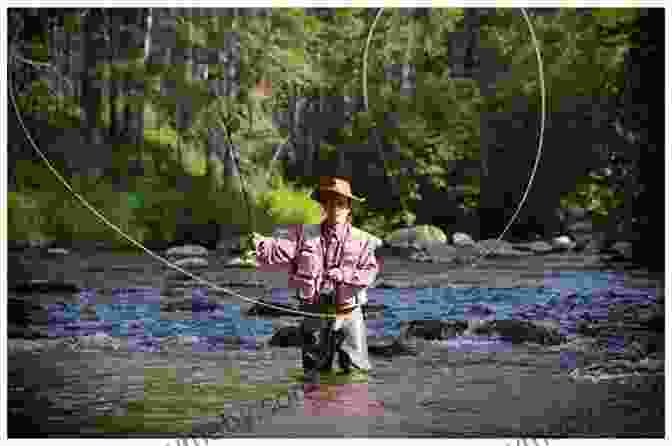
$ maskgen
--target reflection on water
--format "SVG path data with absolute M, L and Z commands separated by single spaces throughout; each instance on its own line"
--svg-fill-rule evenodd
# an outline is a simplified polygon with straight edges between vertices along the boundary
M 368 383 L 357 383 L 349 384 L 323 384 L 305 385 L 304 415 L 309 416 L 382 416 L 384 411 L 382 402 L 371 400 L 369 396 L 369 392 Z

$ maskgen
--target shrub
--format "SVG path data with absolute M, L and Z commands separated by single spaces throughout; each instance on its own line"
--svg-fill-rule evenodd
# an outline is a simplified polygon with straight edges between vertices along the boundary
M 40 212 L 39 204 L 34 195 L 28 193 L 16 192 L 8 192 L 8 211 L 7 215 L 8 219 L 7 234 L 9 240 L 17 241 L 40 240 L 44 240 L 45 237 L 41 231 L 44 223 L 44 220 Z

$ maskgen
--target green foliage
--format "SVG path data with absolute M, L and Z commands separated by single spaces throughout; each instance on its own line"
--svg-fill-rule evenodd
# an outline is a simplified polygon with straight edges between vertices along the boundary
M 267 221 L 270 225 L 285 224 L 315 224 L 321 221 L 319 204 L 310 198 L 313 189 L 297 187 L 278 179 L 275 184 L 275 187 L 257 195 L 257 205 L 267 217 Z
M 313 17 L 300 8 L 273 8 L 269 17 L 181 17 L 177 24 L 176 46 L 204 48 L 220 47 L 226 32 L 237 31 L 241 40 L 241 94 L 236 98 L 213 98 L 207 94 L 206 83 L 193 80 L 191 65 L 149 66 L 139 56 L 110 64 L 101 61 L 97 68 L 99 80 L 130 78 L 145 80 L 145 93 L 136 98 L 118 97 L 117 105 L 145 106 L 146 125 L 143 152 L 156 168 L 154 172 L 134 182 L 135 191 L 146 199 L 143 208 L 131 209 L 127 198 L 100 181 L 92 185 L 83 178 L 74 180 L 123 226 L 142 237 L 169 240 L 175 233 L 175 214 L 188 205 L 199 222 L 215 221 L 267 232 L 277 223 L 319 222 L 319 207 L 309 197 L 308 179 L 299 179 L 296 184 L 285 183 L 277 165 L 269 183 L 267 168 L 275 149 L 289 136 L 273 126 L 272 113 L 286 108 L 288 95 L 362 95 L 362 53 L 373 17 L 365 8 L 340 8 L 333 17 Z M 483 80 L 494 82 L 493 94 L 482 93 L 479 80 L 454 78 L 455 31 L 464 31 L 464 11 L 460 8 L 434 8 L 427 17 L 404 16 L 399 10 L 387 9 L 379 21 L 371 42 L 367 73 L 369 112 L 356 114 L 353 125 L 341 131 L 339 144 L 364 144 L 370 142 L 370 129 L 378 126 L 386 143 L 399 147 L 400 154 L 387 159 L 387 175 L 399 178 L 401 189 L 401 209 L 373 212 L 367 203 L 355 205 L 354 220 L 358 226 L 380 237 L 399 227 L 414 224 L 415 217 L 411 212 L 421 199 L 417 177 L 428 175 L 437 190 L 448 193 L 450 167 L 458 160 L 477 160 L 481 155 L 480 117 L 483 112 L 510 112 L 522 96 L 532 108 L 539 107 L 539 81 L 536 55 L 525 20 L 517 9 L 498 9 L 479 19 L 479 47 L 493 51 L 482 54 Z M 555 15 L 530 15 L 542 50 L 549 111 L 558 110 L 563 96 L 601 97 L 619 95 L 624 85 L 623 59 L 638 11 L 634 9 L 594 9 L 592 14 L 579 14 L 567 7 Z M 51 217 L 46 220 L 35 219 L 35 208 L 16 198 L 11 206 L 14 231 L 25 230 L 101 238 L 110 232 L 70 197 L 36 192 L 62 189 L 61 185 L 50 183 L 51 172 L 33 172 L 23 166 L 20 192 Z M 45 113 L 51 126 L 73 128 L 81 127 L 79 103 L 52 94 L 45 79 L 32 83 L 29 94 L 18 98 L 21 109 L 27 114 Z M 222 162 L 207 158 L 208 130 L 224 127 L 240 150 L 242 178 L 249 183 L 252 219 L 238 178 L 224 179 Z M 592 178 L 562 199 L 590 208 L 603 217 L 620 204 L 621 197 L 610 185 Z M 417 70 L 415 93 L 401 96 L 399 80 L 385 80 L 385 66 L 411 63 Z M 190 129 L 177 130 L 175 111 L 178 98 L 189 96 L 194 111 Z M 480 194 L 479 178 L 464 179 L 467 194 L 460 206 L 478 207 Z M 49 63 L 45 35 L 28 44 L 26 56 Z M 260 79 L 271 79 L 274 94 L 269 98 L 254 96 L 253 88 Z M 189 192 L 176 192 L 175 179 L 186 174 L 193 186 Z M 160 94 L 160 80 L 171 80 L 177 89 L 174 95 Z M 335 161 L 337 147 L 323 145 L 319 158 Z M 109 100 L 104 99 L 100 112 L 103 126 L 109 126 Z M 137 148 L 120 146 L 118 158 L 124 163 Z M 223 78 L 222 66 L 209 66 L 209 79 Z M 399 128 L 386 124 L 386 113 L 398 114 Z M 508 66 L 505 75 L 490 78 L 499 64 Z M 66 14 L 67 25 L 73 33 L 79 21 Z M 403 168 L 413 160 L 412 173 Z
M 26 193 L 12 192 L 8 192 L 7 197 L 8 200 L 7 205 L 7 238 L 14 241 L 43 240 L 46 238 L 41 231 L 44 223 L 44 218 L 41 214 L 39 204 L 34 196 Z
M 10 202 L 9 237 L 13 240 L 33 240 L 42 236 L 52 239 L 66 241 L 93 241 L 112 240 L 117 247 L 126 247 L 128 242 L 99 220 L 41 164 L 27 163 L 19 163 L 16 168 L 19 188 L 19 192 L 13 195 Z M 74 191 L 78 193 L 97 210 L 130 236 L 143 241 L 146 231 L 136 222 L 127 196 L 114 190 L 111 184 L 95 180 L 83 175 L 76 175 L 68 179 Z M 24 178 L 41 178 L 39 188 L 33 188 Z
M 603 220 L 614 210 L 619 208 L 623 203 L 623 197 L 621 192 L 609 187 L 606 179 L 592 174 L 577 184 L 576 190 L 564 195 L 561 200 L 561 205 L 565 208 L 574 206 L 588 209 L 592 215 Z
M 16 97 L 17 105 L 24 115 L 40 115 L 53 127 L 66 129 L 78 126 L 82 115 L 80 106 L 71 98 L 67 96 L 59 96 L 54 93 L 46 80 L 38 80 L 31 83 L 30 87 L 31 95 L 23 95 Z

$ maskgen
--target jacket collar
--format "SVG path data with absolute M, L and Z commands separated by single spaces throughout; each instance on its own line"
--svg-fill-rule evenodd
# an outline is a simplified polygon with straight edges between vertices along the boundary
M 330 225 L 325 221 L 321 225 L 321 230 L 322 234 L 326 235 L 330 235 L 331 233 L 335 231 L 336 235 L 339 240 L 343 240 L 348 231 L 348 227 L 350 226 L 350 223 L 345 223 Z

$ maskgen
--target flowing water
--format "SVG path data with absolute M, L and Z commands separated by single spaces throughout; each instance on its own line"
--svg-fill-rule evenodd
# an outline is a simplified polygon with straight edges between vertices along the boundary
M 439 435 L 444 436 L 520 436 L 528 433 L 566 435 L 648 435 L 662 431 L 661 378 L 641 377 L 633 390 L 632 384 L 579 384 L 569 379 L 565 355 L 510 343 L 506 339 L 475 337 L 426 344 L 413 356 L 372 357 L 373 369 L 367 376 L 340 381 L 338 376 L 326 376 L 320 385 L 302 382 L 299 349 L 262 347 L 257 341 L 272 335 L 278 321 L 244 316 L 249 306 L 200 287 L 188 287 L 180 312 L 166 311 L 162 304 L 166 298 L 165 272 L 136 257 L 127 269 L 112 267 L 120 261 L 112 255 L 102 259 L 103 276 L 93 277 L 77 258 L 50 265 L 44 272 L 77 281 L 87 290 L 72 296 L 42 295 L 39 300 L 47 303 L 48 336 L 53 340 L 103 333 L 125 341 L 123 349 L 71 351 L 62 344 L 36 352 L 14 352 L 9 358 L 9 426 L 25 422 L 27 435 L 51 434 L 132 435 L 201 432 L 220 435 L 321 436 Z M 370 338 L 399 336 L 400 321 L 430 319 L 522 319 L 555 321 L 563 334 L 575 333 L 577 321 L 604 319 L 611 304 L 646 304 L 654 302 L 659 289 L 635 285 L 621 273 L 587 270 L 541 268 L 534 287 L 446 286 L 369 290 L 369 303 L 387 306 L 378 317 L 367 319 Z M 290 291 L 276 286 L 268 296 L 274 303 L 290 303 Z M 161 349 L 162 341 L 177 337 L 190 339 L 185 343 L 173 343 L 169 350 Z M 623 348 L 624 340 L 614 339 L 610 346 L 615 352 Z M 231 270 L 227 277 L 238 279 L 245 273 Z M 205 273 L 227 276 L 211 266 Z M 581 356 L 572 358 L 572 367 L 581 364 Z M 237 291 L 247 296 L 255 295 L 249 289 Z M 239 337 L 240 343 L 231 345 L 231 337 Z M 10 297 L 27 299 L 9 292 Z
M 533 288 L 486 288 L 482 287 L 375 289 L 369 290 L 369 303 L 386 305 L 382 318 L 367 320 L 369 336 L 399 336 L 400 322 L 415 320 L 519 319 L 526 320 L 551 320 L 559 323 L 559 331 L 565 335 L 575 333 L 578 319 L 588 321 L 606 319 L 609 307 L 615 304 L 653 304 L 656 300 L 655 289 L 634 289 L 625 287 L 623 277 L 614 273 L 580 271 L 551 274 L 544 278 L 544 285 Z M 239 304 L 223 304 L 208 296 L 208 288 L 194 288 L 191 293 L 191 306 L 187 319 L 165 318 L 161 310 L 161 290 L 150 288 L 127 288 L 112 290 L 112 303 L 99 303 L 94 289 L 77 294 L 78 303 L 64 304 L 50 304 L 49 309 L 49 336 L 57 337 L 90 335 L 102 332 L 117 337 L 128 337 L 134 349 L 145 351 L 156 351 L 158 339 L 173 336 L 197 336 L 203 348 L 216 348 L 218 339 L 237 336 L 241 338 L 244 346 L 255 345 L 258 339 L 273 335 L 273 321 L 266 319 L 245 317 Z M 278 304 L 292 304 L 293 290 L 277 288 L 271 291 L 271 302 Z M 95 306 L 96 320 L 81 320 L 82 307 Z M 492 340 L 485 338 L 475 341 L 487 345 Z

